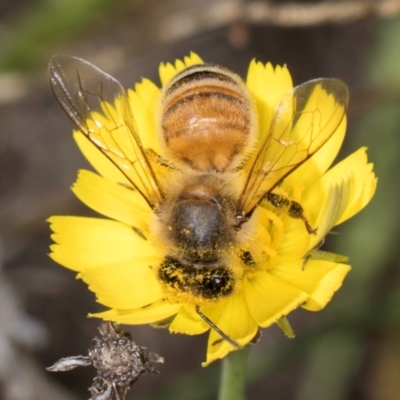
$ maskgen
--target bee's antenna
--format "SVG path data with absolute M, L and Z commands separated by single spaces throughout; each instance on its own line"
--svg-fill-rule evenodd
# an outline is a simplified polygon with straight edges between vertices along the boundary
M 237 349 L 240 349 L 241 347 L 237 342 L 232 339 L 227 335 L 212 322 L 206 315 L 201 312 L 199 307 L 200 306 L 196 305 L 195 309 L 198 315 L 213 329 L 225 340 Z M 218 341 L 214 343 L 215 345 Z

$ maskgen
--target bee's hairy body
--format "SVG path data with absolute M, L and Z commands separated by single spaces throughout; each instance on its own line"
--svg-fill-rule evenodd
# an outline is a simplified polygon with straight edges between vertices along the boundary
M 238 195 L 229 183 L 236 177 L 230 175 L 222 177 L 212 172 L 208 174 L 199 173 L 194 176 L 182 177 L 182 181 L 172 192 L 176 193 L 161 205 L 153 229 L 160 240 L 164 245 L 168 252 L 158 271 L 158 275 L 161 281 L 178 292 L 190 293 L 200 300 L 210 300 L 231 294 L 235 287 L 235 273 L 231 270 L 232 259 L 238 246 L 247 237 L 247 230 L 236 230 L 236 200 Z
M 172 159 L 189 171 L 191 176 L 178 190 L 176 195 L 160 206 L 160 226 L 165 227 L 161 236 L 170 250 L 159 269 L 158 276 L 166 285 L 179 291 L 187 292 L 201 299 L 214 299 L 231 294 L 235 287 L 235 275 L 230 267 L 235 248 L 241 241 L 241 234 L 237 228 L 236 209 L 238 194 L 231 190 L 241 182 L 240 173 L 231 171 L 244 159 L 254 142 L 254 111 L 252 102 L 242 80 L 231 72 L 216 66 L 204 64 L 188 68 L 176 77 L 164 90 L 161 102 L 161 133 L 163 142 Z
M 255 135 L 255 113 L 251 98 L 242 81 L 238 76 L 222 68 L 213 65 L 203 64 L 188 68 L 176 76 L 164 90 L 161 103 L 161 138 L 171 156 L 180 161 L 194 170 L 206 172 L 214 171 L 225 172 L 237 166 L 254 143 Z

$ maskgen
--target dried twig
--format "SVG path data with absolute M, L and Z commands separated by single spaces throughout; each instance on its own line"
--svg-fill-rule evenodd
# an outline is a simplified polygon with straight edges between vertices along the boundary
M 128 332 L 120 331 L 116 330 L 113 324 L 109 322 L 103 322 L 99 328 L 101 338 L 94 338 L 89 348 L 89 356 L 74 356 L 60 359 L 52 366 L 46 369 L 52 372 L 63 372 L 68 371 L 80 366 L 86 366 L 93 365 L 97 370 L 97 375 L 94 379 L 93 383 L 89 390 L 91 393 L 91 399 L 96 400 L 121 400 L 125 399 L 126 393 L 132 385 L 140 376 L 149 373 L 158 374 L 158 371 L 149 363 L 163 363 L 163 358 L 154 353 L 147 353 L 145 348 L 136 345 L 131 336 Z
M 400 0 L 334 0 L 316 3 L 311 2 L 305 3 L 290 3 L 282 4 L 259 0 L 255 1 L 220 0 L 207 7 L 194 13 L 192 9 L 188 8 L 165 19 L 159 27 L 159 39 L 163 41 L 172 42 L 208 29 L 220 27 L 240 21 L 247 24 L 270 25 L 285 27 L 301 27 L 333 23 L 337 24 L 348 23 L 369 16 L 390 17 L 400 13 Z
M 372 15 L 383 17 L 387 17 L 392 16 L 400 12 L 400 0 L 340 0 L 338 1 L 329 1 L 318 3 L 300 3 L 302 4 L 291 3 L 280 5 L 260 1 L 256 1 L 248 3 L 245 10 L 246 15 L 245 17 L 248 22 L 276 25 L 288 27 L 295 27 L 316 25 L 330 23 L 346 23 Z

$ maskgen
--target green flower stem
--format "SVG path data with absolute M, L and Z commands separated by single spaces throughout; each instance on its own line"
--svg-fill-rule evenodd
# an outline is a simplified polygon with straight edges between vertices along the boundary
M 218 400 L 245 400 L 245 381 L 248 357 L 250 352 L 250 347 L 248 344 L 246 347 L 240 350 L 229 353 L 229 355 L 222 360 L 222 369 L 219 389 Z

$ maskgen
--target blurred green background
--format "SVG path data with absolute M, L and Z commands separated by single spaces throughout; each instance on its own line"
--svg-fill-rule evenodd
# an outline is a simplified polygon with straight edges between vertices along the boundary
M 249 368 L 248 400 L 271 400 L 398 400 L 400 391 L 400 245 L 400 190 L 398 177 L 400 165 L 400 1 L 365 1 L 366 5 L 377 4 L 379 9 L 366 9 L 352 18 L 341 13 L 349 3 L 362 5 L 363 1 L 297 1 L 258 2 L 223 0 L 147 0 L 118 1 L 106 0 L 3 0 L 0 5 L 0 380 L 0 398 L 7 400 L 56 399 L 69 400 L 87 398 L 94 370 L 88 368 L 61 374 L 47 373 L 44 368 L 63 356 L 84 354 L 99 322 L 86 319 L 86 314 L 100 309 L 83 283 L 48 258 L 49 230 L 45 220 L 53 214 L 84 214 L 88 212 L 73 196 L 69 189 L 75 178 L 77 169 L 88 166 L 75 147 L 70 134 L 72 125 L 59 108 L 48 84 L 47 63 L 52 54 L 65 53 L 87 59 L 120 80 L 126 86 L 131 86 L 143 76 L 158 81 L 158 66 L 161 61 L 173 61 L 193 50 L 206 61 L 223 65 L 244 76 L 251 58 L 288 65 L 296 84 L 318 77 L 342 78 L 349 85 L 351 95 L 348 132 L 339 160 L 361 146 L 367 146 L 379 180 L 377 194 L 365 211 L 335 230 L 340 234 L 330 236 L 323 248 L 349 255 L 353 268 L 344 285 L 324 311 L 315 314 L 298 309 L 289 319 L 298 337 L 290 341 L 275 327 L 264 330 L 262 339 L 252 350 Z M 219 362 L 205 369 L 199 366 L 205 355 L 206 337 L 186 337 L 147 327 L 132 327 L 136 342 L 165 357 L 167 362 L 160 367 L 161 375 L 142 377 L 127 397 L 137 400 L 215 400 L 220 367 Z M 333 7 L 324 20 L 312 12 L 327 4 Z M 286 15 L 278 12 L 290 5 Z

